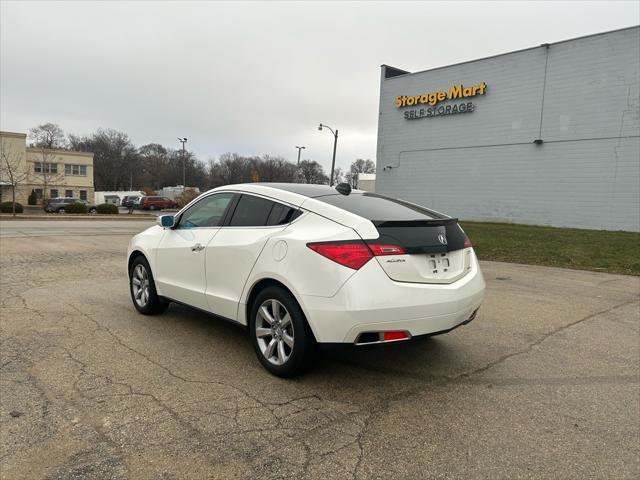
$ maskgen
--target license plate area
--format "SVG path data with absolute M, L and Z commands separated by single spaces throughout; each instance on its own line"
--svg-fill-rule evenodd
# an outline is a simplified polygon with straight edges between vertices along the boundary
M 428 270 L 432 275 L 439 276 L 444 276 L 448 273 L 451 268 L 451 262 L 448 257 L 447 253 L 439 253 L 435 254 L 427 254 L 427 264 Z

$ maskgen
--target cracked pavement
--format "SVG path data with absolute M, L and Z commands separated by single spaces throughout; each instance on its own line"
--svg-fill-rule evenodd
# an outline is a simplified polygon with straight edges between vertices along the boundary
M 172 305 L 163 316 L 140 316 L 130 303 L 125 268 L 125 252 L 133 223 L 107 222 L 96 235 L 86 235 L 89 222 L 76 222 L 79 226 L 38 225 L 30 236 L 28 221 L 20 222 L 20 234 L 0 238 L 1 343 L 0 348 L 0 478 L 5 479 L 246 479 L 306 478 L 341 479 L 398 478 L 637 478 L 640 473 L 640 278 L 492 262 L 482 264 L 488 287 L 486 300 L 475 321 L 444 336 L 383 348 L 324 350 L 314 371 L 290 381 L 271 376 L 259 365 L 242 329 L 185 306 Z

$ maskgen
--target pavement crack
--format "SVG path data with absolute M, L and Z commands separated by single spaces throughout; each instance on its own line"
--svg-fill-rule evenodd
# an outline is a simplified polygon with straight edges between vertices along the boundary
M 589 314 L 579 319 L 561 326 L 548 332 L 529 344 L 523 349 L 503 355 L 495 360 L 488 363 L 483 366 L 469 372 L 467 372 L 451 377 L 447 377 L 453 380 L 457 380 L 470 377 L 486 371 L 502 363 L 511 358 L 528 353 L 535 347 L 539 345 L 548 339 L 564 331 L 584 322 L 622 307 L 638 302 L 638 298 L 626 301 L 603 310 Z

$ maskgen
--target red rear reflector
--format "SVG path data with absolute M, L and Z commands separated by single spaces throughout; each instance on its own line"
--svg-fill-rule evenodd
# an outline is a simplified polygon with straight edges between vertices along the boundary
M 309 248 L 331 260 L 344 266 L 357 270 L 360 268 L 373 257 L 370 249 L 362 242 L 354 241 L 345 243 L 337 242 L 330 242 L 310 243 L 306 244 Z
M 470 242 L 469 238 L 465 236 L 463 248 L 468 248 L 472 247 L 472 243 Z
M 375 256 L 394 255 L 401 255 L 405 254 L 404 249 L 400 247 L 395 245 L 381 244 L 371 244 L 370 242 L 369 247 Z
M 384 341 L 405 339 L 409 338 L 407 334 L 405 332 L 399 331 L 391 331 L 389 332 L 383 332 L 383 339 Z

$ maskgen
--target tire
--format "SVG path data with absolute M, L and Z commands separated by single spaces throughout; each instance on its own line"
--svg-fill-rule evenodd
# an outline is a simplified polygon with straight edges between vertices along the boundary
M 294 297 L 286 290 L 280 287 L 272 286 L 261 291 L 254 300 L 250 309 L 249 328 L 251 341 L 259 361 L 271 373 L 277 376 L 286 378 L 298 375 L 307 370 L 312 364 L 316 348 L 315 339 L 300 307 Z
M 131 298 L 135 308 L 141 313 L 145 315 L 153 315 L 163 313 L 168 307 L 171 302 L 157 295 L 154 279 L 149 265 L 146 259 L 139 255 L 132 263 L 129 273 L 129 282 Z M 136 284 L 136 281 L 142 284 Z
M 148 208 L 153 211 L 154 210 L 156 210 L 156 206 L 152 205 Z
M 65 214 L 66 212 L 65 208 L 63 206 L 61 209 L 60 207 L 57 211 L 58 214 Z
M 95 214 L 97 213 L 97 209 L 95 208 L 90 208 L 88 212 L 90 214 Z

